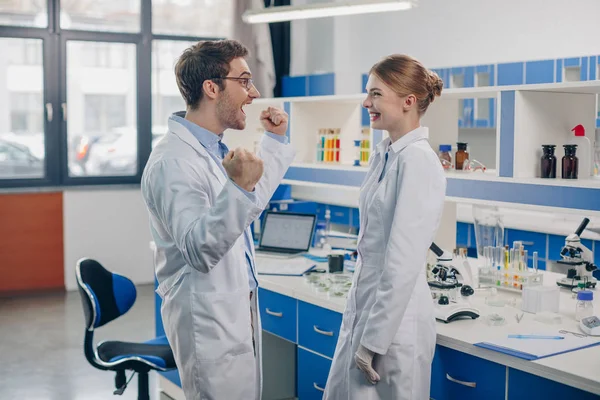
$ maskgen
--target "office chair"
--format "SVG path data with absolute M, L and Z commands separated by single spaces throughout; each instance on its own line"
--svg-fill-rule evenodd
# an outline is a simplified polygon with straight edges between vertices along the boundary
M 97 261 L 88 258 L 84 258 L 78 261 L 76 268 L 76 275 L 79 291 L 82 301 L 86 326 L 84 342 L 84 354 L 89 363 L 96 368 L 116 372 L 115 383 L 116 389 L 113 394 L 119 395 L 123 393 L 134 374 L 138 372 L 138 400 L 149 400 L 149 387 L 148 374 L 150 370 L 165 371 L 176 368 L 171 348 L 165 336 L 158 337 L 152 340 L 141 343 L 135 343 L 116 341 L 107 341 L 100 343 L 95 349 L 93 341 L 94 330 L 110 322 L 126 313 L 133 305 L 136 299 L 136 289 L 132 281 L 120 275 L 111 272 L 106 269 Z M 126 370 L 134 371 L 131 376 L 126 382 Z

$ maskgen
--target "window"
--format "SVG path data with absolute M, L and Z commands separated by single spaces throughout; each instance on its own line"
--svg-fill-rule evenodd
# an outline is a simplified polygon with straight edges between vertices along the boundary
M 11 116 L 10 131 L 14 133 L 21 133 L 26 132 L 33 133 L 37 132 L 38 133 L 43 132 L 43 102 L 41 93 L 24 93 L 14 92 L 10 94 L 10 114 Z
M 232 32 L 233 20 L 233 10 L 234 0 L 154 0 L 152 3 L 152 25 L 154 34 L 163 34 L 197 36 L 214 37 L 230 37 Z
M 92 131 L 108 132 L 114 128 L 120 127 L 126 125 L 126 96 L 122 95 L 101 95 L 89 94 L 84 96 L 85 112 L 84 110 L 85 131 Z
M 48 15 L 46 6 L 47 4 L 46 0 L 30 0 L 26 1 L 22 0 L 2 0 L 0 3 L 0 25 L 6 25 L 43 28 L 48 26 Z
M 60 25 L 62 29 L 88 30 L 101 31 L 136 32 L 140 32 L 140 22 L 141 0 L 105 0 L 101 1 L 93 0 L 61 0 L 60 4 L 62 8 L 60 15 Z
M 67 140 L 69 144 L 69 176 L 128 176 L 137 174 L 137 96 L 135 55 L 137 47 L 133 44 L 120 43 L 68 41 L 67 46 L 67 102 L 68 106 L 67 133 Z M 97 55 L 95 60 L 82 60 Z
M 152 144 L 155 145 L 162 134 L 166 133 L 166 125 L 169 117 L 173 112 L 185 110 L 185 103 L 178 89 L 174 72 L 174 66 L 178 58 L 185 49 L 195 43 L 193 42 L 156 40 L 153 42 L 152 63 L 153 67 L 152 72 L 152 121 L 154 134 Z

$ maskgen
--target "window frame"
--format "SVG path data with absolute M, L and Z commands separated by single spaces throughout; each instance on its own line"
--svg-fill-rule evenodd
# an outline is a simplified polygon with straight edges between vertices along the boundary
M 140 21 L 140 32 L 90 31 L 60 28 L 60 0 L 46 0 L 48 15 L 48 26 L 43 28 L 0 25 L 0 38 L 42 39 L 43 88 L 42 92 L 44 121 L 45 173 L 44 178 L 26 178 L 0 179 L 0 189 L 41 188 L 59 188 L 79 186 L 122 185 L 140 184 L 141 176 L 151 151 L 152 135 L 152 44 L 154 40 L 185 41 L 193 42 L 224 39 L 220 37 L 204 37 L 156 34 L 152 34 L 152 0 L 141 0 Z M 67 127 L 63 111 L 63 104 L 68 114 L 67 84 L 66 80 L 67 44 L 70 41 L 109 42 L 114 43 L 130 43 L 136 45 L 136 78 L 137 162 L 137 174 L 129 176 L 68 176 L 68 148 Z M 49 120 L 48 107 L 53 109 L 53 119 Z

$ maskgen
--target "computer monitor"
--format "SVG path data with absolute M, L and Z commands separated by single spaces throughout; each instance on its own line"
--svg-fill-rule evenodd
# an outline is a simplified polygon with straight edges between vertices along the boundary
M 267 211 L 264 220 L 259 245 L 259 249 L 278 252 L 305 252 L 309 250 L 311 244 L 316 222 L 316 214 L 309 214 L 286 212 L 277 212 Z

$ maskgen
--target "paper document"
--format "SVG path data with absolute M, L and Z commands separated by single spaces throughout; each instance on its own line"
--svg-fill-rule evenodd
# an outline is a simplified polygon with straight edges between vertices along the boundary
M 257 257 L 256 260 L 256 269 L 258 274 L 269 275 L 283 275 L 300 276 L 312 269 L 316 266 L 315 262 L 309 259 L 302 257 L 287 259 L 273 259 Z
M 518 338 L 510 338 L 506 336 L 474 344 L 476 346 L 493 350 L 528 360 L 533 360 L 556 355 L 600 344 L 600 337 L 593 337 L 589 336 L 584 338 L 576 337 L 570 334 L 562 334 L 557 331 L 548 331 L 541 334 L 548 336 L 560 336 L 565 338 L 560 340 L 552 339 Z M 541 335 L 537 333 L 534 335 Z

